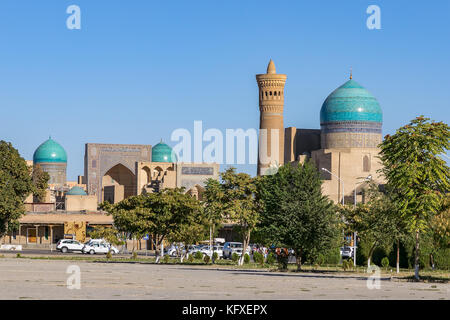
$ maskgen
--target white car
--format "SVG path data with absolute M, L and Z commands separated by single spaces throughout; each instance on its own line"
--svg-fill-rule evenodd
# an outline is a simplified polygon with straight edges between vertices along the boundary
M 213 247 L 213 251 L 211 251 L 209 246 L 205 247 L 204 248 L 200 250 L 204 255 L 208 255 L 208 256 L 212 257 L 213 253 L 213 252 L 217 252 L 219 259 L 223 257 L 223 246 L 214 245 Z
M 86 244 L 85 244 L 82 250 L 83 253 L 87 253 L 92 254 L 101 253 L 106 254 L 111 251 L 111 254 L 118 254 L 119 250 L 113 246 L 109 244 L 104 242 L 100 243 L 96 242 L 90 242 Z
M 57 250 L 62 252 L 63 253 L 79 251 L 80 253 L 82 250 L 84 245 L 81 243 L 75 240 L 67 239 L 61 239 L 63 240 L 59 240 L 56 246 L 56 248 Z
M 223 251 L 223 258 L 226 259 L 230 259 L 232 258 L 232 254 L 235 253 L 239 255 L 240 256 L 242 255 L 243 247 L 242 243 L 238 242 L 227 242 L 224 244 Z

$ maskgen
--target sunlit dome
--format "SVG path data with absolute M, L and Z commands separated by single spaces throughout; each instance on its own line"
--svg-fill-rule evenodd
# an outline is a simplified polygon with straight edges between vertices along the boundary
M 33 163 L 53 162 L 60 163 L 67 163 L 67 156 L 66 152 L 62 146 L 52 139 L 50 138 L 40 145 L 35 151 L 33 157 Z

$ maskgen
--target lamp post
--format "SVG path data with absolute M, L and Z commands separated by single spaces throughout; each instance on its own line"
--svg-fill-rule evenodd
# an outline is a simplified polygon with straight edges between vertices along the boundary
M 334 174 L 325 168 L 322 168 L 322 170 L 330 174 L 335 177 L 341 182 L 342 186 L 342 205 L 344 205 L 345 199 L 344 183 L 342 179 L 338 176 Z

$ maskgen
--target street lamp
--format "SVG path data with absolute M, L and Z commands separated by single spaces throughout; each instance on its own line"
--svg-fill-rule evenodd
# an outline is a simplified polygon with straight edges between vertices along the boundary
M 342 179 L 338 176 L 334 174 L 325 168 L 322 168 L 322 170 L 330 174 L 338 179 L 342 184 L 342 205 L 344 205 L 345 198 L 344 183 Z

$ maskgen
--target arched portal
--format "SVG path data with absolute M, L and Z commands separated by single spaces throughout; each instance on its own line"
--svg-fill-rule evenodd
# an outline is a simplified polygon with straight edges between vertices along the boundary
M 127 197 L 135 195 L 136 187 L 136 183 L 135 176 L 128 168 L 123 165 L 119 163 L 108 170 L 102 178 L 102 183 L 104 195 L 103 199 L 110 202 L 115 203 Z

